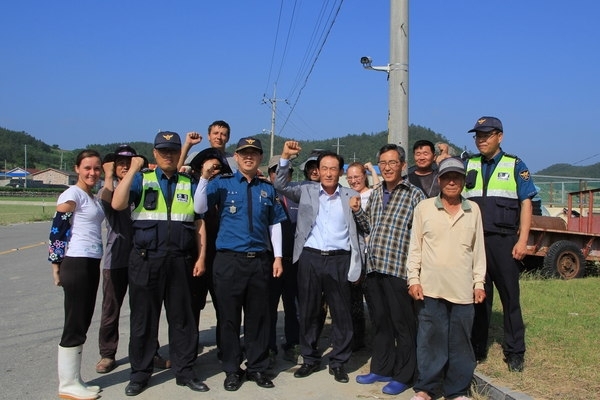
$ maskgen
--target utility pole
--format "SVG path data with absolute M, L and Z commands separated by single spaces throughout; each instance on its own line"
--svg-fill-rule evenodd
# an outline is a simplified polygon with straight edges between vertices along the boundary
M 361 57 L 361 63 L 365 69 L 387 72 L 388 78 L 388 143 L 401 144 L 406 150 L 408 146 L 408 68 L 408 36 L 409 32 L 408 19 L 408 0 L 390 0 L 390 63 L 386 66 L 372 66 L 372 57 L 365 56 Z
M 270 143 L 270 157 L 274 156 L 273 155 L 274 149 L 275 122 L 276 108 L 277 101 L 282 101 L 280 100 L 287 101 L 283 99 L 277 99 L 276 96 L 276 84 L 274 84 L 273 98 L 267 100 L 271 105 L 271 120 Z M 267 101 L 263 100 L 263 104 Z
M 337 143 L 338 144 L 334 145 L 331 146 L 336 148 L 336 154 L 339 154 L 339 149 L 340 147 L 344 147 L 346 145 L 342 145 L 340 144 L 340 140 L 338 137 L 337 142 Z

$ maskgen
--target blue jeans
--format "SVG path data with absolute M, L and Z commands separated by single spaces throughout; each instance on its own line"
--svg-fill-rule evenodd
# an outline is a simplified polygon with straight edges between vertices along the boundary
M 416 392 L 423 391 L 433 396 L 440 394 L 440 390 L 446 398 L 452 398 L 467 395 L 472 379 L 476 363 L 470 340 L 470 336 L 474 317 L 474 309 L 473 304 L 454 304 L 442 299 L 425 297 L 424 301 L 416 302 L 418 321 L 417 344 L 417 359 L 418 377 L 414 387 Z

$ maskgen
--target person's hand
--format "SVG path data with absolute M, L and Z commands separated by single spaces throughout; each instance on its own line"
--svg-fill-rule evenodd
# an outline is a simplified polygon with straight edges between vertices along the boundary
M 353 212 L 357 212 L 360 210 L 361 206 L 361 201 L 360 196 L 352 196 L 349 201 L 349 203 L 350 207 Z
M 275 257 L 273 264 L 273 277 L 278 278 L 282 275 L 283 271 L 282 258 L 280 257 Z
M 486 295 L 485 290 L 481 289 L 474 289 L 474 303 L 477 304 L 483 303 L 486 297 Z
M 300 153 L 301 149 L 299 142 L 295 141 L 285 141 L 284 146 L 281 157 L 283 159 L 288 159 L 292 158 Z
M 102 164 L 102 166 L 104 173 L 105 179 L 112 178 L 114 173 L 114 168 L 115 164 L 114 161 L 110 161 L 112 162 L 107 162 Z
M 364 168 L 372 172 L 374 171 L 374 168 L 372 163 L 371 162 L 367 162 L 364 164 Z
M 205 272 L 206 271 L 205 264 L 204 260 L 200 260 L 200 259 L 196 261 L 195 266 L 194 264 L 193 275 L 194 277 L 198 277 L 202 276 Z
M 130 170 L 132 170 L 136 172 L 138 172 L 143 168 L 145 161 L 143 157 L 137 156 L 135 156 L 131 158 Z
M 408 290 L 409 294 L 415 301 L 424 300 L 424 297 L 422 287 L 420 284 L 414 284 L 410 286 Z
M 203 138 L 202 137 L 199 133 L 193 131 L 187 133 L 185 143 L 189 145 L 189 147 L 193 146 L 200 143 L 201 142 Z
M 52 270 L 53 278 L 55 286 L 62 286 L 61 282 L 60 281 L 60 276 L 59 272 L 60 268 L 60 264 L 56 263 L 53 263 L 52 266 Z
M 517 260 L 522 260 L 527 254 L 527 244 L 525 243 L 517 242 L 513 248 L 512 253 L 512 257 Z

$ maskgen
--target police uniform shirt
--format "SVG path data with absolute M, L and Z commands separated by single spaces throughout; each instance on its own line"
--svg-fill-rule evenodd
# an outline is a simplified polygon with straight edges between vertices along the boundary
M 239 252 L 259 252 L 271 250 L 269 227 L 288 219 L 271 183 L 256 177 L 249 182 L 240 172 L 219 176 L 209 182 L 207 189 L 207 200 L 209 209 L 217 205 L 220 215 L 219 231 L 217 236 L 216 245 L 217 250 L 227 250 Z
M 537 194 L 537 190 L 531 178 L 529 170 L 523 161 L 517 157 L 511 156 L 516 158 L 515 169 L 515 178 L 517 186 L 517 194 L 519 202 L 532 198 Z M 490 160 L 487 160 L 482 157 L 482 169 L 481 173 L 483 174 L 484 182 L 487 183 L 496 166 L 505 153 L 502 149 L 497 155 Z

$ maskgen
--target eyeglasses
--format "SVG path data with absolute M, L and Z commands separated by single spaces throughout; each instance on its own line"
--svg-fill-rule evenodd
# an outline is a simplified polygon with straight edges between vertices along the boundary
M 392 160 L 388 161 L 380 161 L 377 163 L 380 169 L 384 168 L 387 166 L 389 166 L 391 168 L 395 168 L 400 165 L 400 161 L 396 160 Z
M 347 181 L 361 180 L 365 178 L 364 174 L 359 176 L 347 176 Z
M 497 132 L 499 131 L 491 131 L 493 132 L 483 133 L 478 133 L 472 136 L 477 141 L 481 140 L 482 141 L 486 141 L 493 136 L 499 133 Z
M 215 164 L 212 166 L 214 170 L 220 170 L 222 169 L 222 165 L 218 164 Z

